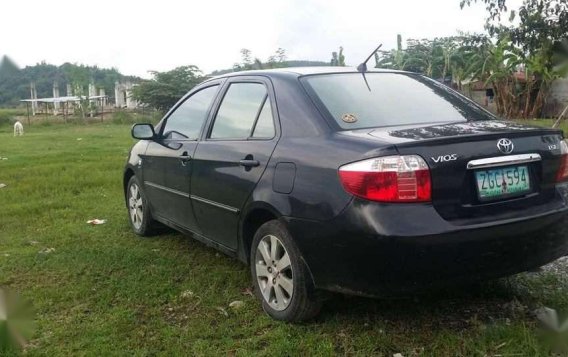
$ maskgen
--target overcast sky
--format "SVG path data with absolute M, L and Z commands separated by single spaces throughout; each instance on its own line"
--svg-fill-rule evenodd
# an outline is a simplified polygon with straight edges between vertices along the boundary
M 458 0 L 289 0 L 183 1 L 163 0 L 147 2 L 138 1 L 102 0 L 87 2 L 72 0 L 27 1 L 9 0 L 2 2 L 0 28 L 0 55 L 7 54 L 21 67 L 44 61 L 57 65 L 67 62 L 118 68 L 122 73 L 147 77 L 149 70 L 165 71 L 182 65 L 195 64 L 207 73 L 216 69 L 229 68 L 240 59 L 240 48 L 247 48 L 263 61 L 279 47 L 285 48 L 289 59 L 330 60 L 331 52 L 343 45 L 347 64 L 356 66 L 379 43 L 383 43 L 383 50 L 395 47 L 397 32 L 404 38 L 430 38 L 455 34 L 459 30 L 473 32 L 482 32 L 486 11 L 481 3 L 461 11 Z M 522 0 L 507 0 L 510 8 L 518 6 Z

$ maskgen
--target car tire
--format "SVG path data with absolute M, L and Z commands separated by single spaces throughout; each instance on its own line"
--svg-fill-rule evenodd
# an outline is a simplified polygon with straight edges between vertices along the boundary
M 272 220 L 262 225 L 255 234 L 251 247 L 250 261 L 253 283 L 256 296 L 261 300 L 264 311 L 274 319 L 289 322 L 298 322 L 307 320 L 317 315 L 321 307 L 321 301 L 316 297 L 311 276 L 291 235 L 282 223 L 276 220 Z
M 147 199 L 136 176 L 132 176 L 128 182 L 126 192 L 126 201 L 128 212 L 129 221 L 133 230 L 137 235 L 144 236 L 150 236 L 156 233 L 157 223 L 152 217 Z

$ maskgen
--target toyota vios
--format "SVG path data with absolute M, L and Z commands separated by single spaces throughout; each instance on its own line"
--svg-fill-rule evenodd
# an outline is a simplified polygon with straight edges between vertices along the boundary
M 317 290 L 376 296 L 400 295 L 445 284 L 494 278 L 533 269 L 568 254 L 568 237 L 562 226 L 568 207 L 568 147 L 560 131 L 498 120 L 478 105 L 453 90 L 426 77 L 412 73 L 374 70 L 362 74 L 351 68 L 323 67 L 232 73 L 203 82 L 181 99 L 154 128 L 151 124 L 135 124 L 131 134 L 140 141 L 133 146 L 124 173 L 125 196 L 132 228 L 138 235 L 150 235 L 158 222 L 174 228 L 249 264 L 254 287 L 265 311 L 276 320 L 299 321 L 315 316 L 320 307 Z

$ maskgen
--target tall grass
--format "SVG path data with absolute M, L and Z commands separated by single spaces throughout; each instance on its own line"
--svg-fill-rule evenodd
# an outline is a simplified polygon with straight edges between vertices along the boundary
M 10 125 L 12 124 L 16 121 L 16 117 L 18 116 L 22 116 L 26 115 L 26 110 L 24 109 L 14 109 L 0 108 L 0 126 Z

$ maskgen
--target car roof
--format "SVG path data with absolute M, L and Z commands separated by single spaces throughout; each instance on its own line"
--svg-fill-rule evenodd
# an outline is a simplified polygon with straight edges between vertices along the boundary
M 271 77 L 272 76 L 285 75 L 297 77 L 307 75 L 342 73 L 359 73 L 355 67 L 331 66 L 311 66 L 309 67 L 290 67 L 273 69 L 240 71 L 236 72 L 232 72 L 210 78 L 211 79 L 216 79 L 235 76 L 260 75 Z M 410 72 L 387 69 L 371 68 L 366 73 L 408 73 Z

